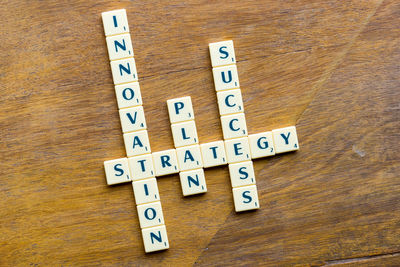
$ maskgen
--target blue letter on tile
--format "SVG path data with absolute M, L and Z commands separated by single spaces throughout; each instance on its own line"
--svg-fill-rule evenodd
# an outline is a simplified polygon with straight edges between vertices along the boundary
M 285 140 L 285 144 L 288 145 L 289 143 L 289 139 L 290 133 L 289 131 L 286 137 L 282 132 L 281 137 Z

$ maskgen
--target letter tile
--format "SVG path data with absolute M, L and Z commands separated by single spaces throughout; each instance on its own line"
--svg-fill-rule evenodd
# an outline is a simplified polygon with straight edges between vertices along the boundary
M 242 99 L 241 90 L 239 89 L 233 89 L 235 90 L 230 90 L 218 92 L 217 93 L 218 104 L 219 110 L 220 115 L 226 115 L 235 113 L 244 112 L 244 108 Z
M 229 140 L 225 140 L 225 145 L 228 162 L 229 163 L 234 163 L 242 161 L 247 161 L 251 159 L 250 155 L 250 151 L 248 139 L 246 136 L 242 138 L 233 139 Z
M 277 154 L 292 151 L 299 150 L 298 138 L 297 137 L 296 128 L 295 126 L 291 126 L 289 127 L 272 130 L 273 138 L 274 139 L 275 151 Z
M 168 249 L 169 247 L 168 239 L 165 225 L 154 227 L 142 229 L 142 233 L 145 251 L 147 253 L 162 250 Z
M 196 127 L 195 123 L 193 120 L 191 121 L 184 122 L 173 124 L 171 126 L 172 133 L 175 147 L 187 146 L 188 145 L 196 144 L 198 143 L 198 139 Z
M 253 159 L 258 158 L 264 157 L 271 156 L 275 155 L 274 143 L 273 140 L 272 133 L 273 132 L 270 131 L 261 133 L 256 134 L 248 135 L 251 153 L 251 156 Z
M 116 10 L 105 12 L 102 13 L 102 17 L 105 34 L 107 36 L 111 35 L 124 33 L 129 32 L 129 27 L 127 18 L 126 11 L 125 9 L 119 9 L 121 10 Z
M 229 170 L 232 187 L 237 187 L 246 185 L 255 184 L 256 183 L 254 171 L 253 162 L 251 161 L 246 161 L 244 162 L 237 163 L 231 164 L 229 164 Z
M 115 60 L 124 58 L 131 57 L 134 55 L 132 45 L 131 38 L 129 33 L 128 33 L 120 35 L 112 36 L 106 38 L 107 45 L 109 57 L 110 60 Z
M 213 71 L 214 83 L 216 91 L 239 88 L 240 87 L 237 69 L 236 65 L 232 65 L 228 66 L 220 67 L 213 68 Z
M 257 189 L 256 185 L 252 185 L 248 186 L 233 188 L 233 195 L 235 207 L 235 211 L 238 212 L 244 211 L 248 210 L 259 209 L 260 205 L 259 203 Z
M 129 84 L 117 85 L 115 86 L 115 90 L 118 103 L 118 108 L 120 109 L 125 108 L 142 105 L 142 100 L 139 82 L 134 82 Z
M 151 151 L 148 134 L 147 130 L 142 130 L 144 131 L 139 131 L 128 133 L 123 134 L 126 152 L 128 157 L 130 157 L 144 154 L 151 153 Z
M 203 167 L 205 168 L 228 164 L 227 163 L 227 159 L 226 158 L 224 141 L 216 141 L 214 142 L 213 142 L 202 144 L 200 146 L 202 154 L 203 162 Z
M 178 163 L 180 171 L 195 169 L 203 167 L 202 157 L 199 145 L 194 145 L 190 146 L 187 146 L 179 148 L 176 149 L 177 156 L 178 160 Z
M 140 223 L 140 227 L 143 228 L 147 227 L 151 227 L 164 224 L 164 219 L 160 200 L 156 202 L 150 203 L 137 206 L 138 215 Z
M 158 152 L 152 153 L 154 166 L 155 170 L 156 176 L 161 176 L 176 173 L 180 172 L 179 171 L 178 163 L 177 161 L 176 150 L 174 149 L 168 149 L 170 150 L 166 150 Z
M 223 65 L 234 64 L 236 63 L 234 50 L 233 41 L 231 40 L 227 40 L 229 41 L 224 41 L 212 43 L 209 44 L 210 56 L 213 68 L 214 67 L 221 66 Z
M 136 204 L 137 205 L 153 202 L 158 201 L 160 201 L 160 198 L 157 183 L 156 178 L 152 178 L 148 179 L 136 181 L 133 181 L 132 184 L 135 198 Z
M 154 167 L 153 163 L 153 159 L 151 154 L 148 154 L 144 155 L 132 157 L 128 158 L 129 165 L 131 172 L 131 176 L 133 181 L 147 178 L 154 177 L 155 175 Z
M 130 174 L 129 175 L 128 159 L 126 158 L 119 158 L 121 159 L 117 159 L 106 161 L 104 161 L 104 165 L 106 176 L 107 184 L 110 185 L 121 183 L 128 182 L 132 180 Z
M 126 58 L 128 59 L 123 59 L 112 61 L 110 62 L 113 79 L 115 85 L 117 85 L 123 83 L 133 82 L 138 80 L 138 78 L 135 61 L 134 58 Z
M 180 178 L 182 189 L 183 195 L 185 196 L 203 193 L 207 192 L 206 182 L 205 180 L 204 171 L 202 168 L 194 170 L 180 172 Z
M 120 118 L 122 129 L 124 133 L 141 130 L 146 129 L 147 127 L 145 119 L 144 111 L 142 106 L 136 106 L 138 107 L 133 107 L 119 110 Z
M 171 124 L 174 123 L 190 120 L 194 120 L 194 114 L 190 95 L 186 97 L 171 99 L 167 100 L 168 111 Z
M 244 113 L 239 113 L 237 114 L 236 114 L 221 116 L 221 122 L 223 133 L 224 139 L 228 139 L 246 136 L 248 135 L 245 117 Z

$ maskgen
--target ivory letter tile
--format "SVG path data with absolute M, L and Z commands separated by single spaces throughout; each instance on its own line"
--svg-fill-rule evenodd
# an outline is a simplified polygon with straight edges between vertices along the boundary
M 258 198 L 257 188 L 256 185 L 252 185 L 248 186 L 240 187 L 237 188 L 233 188 L 233 195 L 235 207 L 235 211 L 238 212 L 249 210 L 258 209 L 260 206 Z
M 142 229 L 142 233 L 145 251 L 147 253 L 162 250 L 168 249 L 169 247 L 168 239 L 165 225 L 154 227 Z
M 129 175 L 128 159 L 126 158 L 119 158 L 121 159 L 117 159 L 106 161 L 104 161 L 104 165 L 106 176 L 108 186 L 109 185 L 111 185 L 121 183 L 128 182 L 132 180 L 130 174 Z
M 248 135 L 251 153 L 252 158 L 259 158 L 264 157 L 271 156 L 275 155 L 274 143 L 273 140 L 272 133 L 270 130 L 269 132 L 265 132 L 256 134 Z

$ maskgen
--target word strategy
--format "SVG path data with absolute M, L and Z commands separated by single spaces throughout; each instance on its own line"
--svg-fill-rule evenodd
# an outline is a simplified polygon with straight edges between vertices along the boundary
M 209 44 L 212 67 L 224 140 L 200 144 L 194 119 L 194 112 L 190 96 L 167 100 L 167 105 L 175 149 L 156 152 L 151 152 L 133 52 L 125 9 L 101 13 L 103 21 L 111 67 L 114 82 L 127 157 L 104 162 L 107 185 L 132 182 L 139 218 L 146 253 L 161 250 L 168 249 L 169 245 L 163 216 L 156 178 L 160 176 L 179 173 L 183 196 L 208 192 L 203 168 L 219 166 L 228 164 L 232 188 L 235 210 L 237 212 L 260 208 L 252 159 L 270 156 L 299 149 L 295 125 L 257 134 L 248 135 L 232 40 Z

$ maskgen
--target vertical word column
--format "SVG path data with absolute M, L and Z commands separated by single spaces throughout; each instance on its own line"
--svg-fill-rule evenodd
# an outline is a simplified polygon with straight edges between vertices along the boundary
M 145 250 L 146 252 L 150 252 L 169 248 L 168 239 L 157 185 L 147 129 L 136 68 L 127 18 L 125 10 L 116 10 L 102 13 L 103 22 L 112 73 L 119 110 L 121 124 L 126 151 L 128 158 L 119 159 L 105 162 L 106 173 L 108 184 L 112 184 L 131 180 L 135 197 Z
M 260 208 L 253 165 L 251 159 L 251 155 L 247 129 L 242 98 L 236 64 L 233 42 L 231 40 L 209 44 L 210 54 L 213 70 L 213 74 L 218 103 L 223 134 L 229 169 L 235 207 L 236 212 L 256 209 Z
M 171 130 L 173 135 L 174 145 L 176 149 L 177 158 L 180 171 L 180 178 L 183 195 L 185 196 L 203 193 L 207 192 L 202 158 L 194 117 L 193 107 L 190 96 L 168 100 L 167 103 L 171 125 Z

